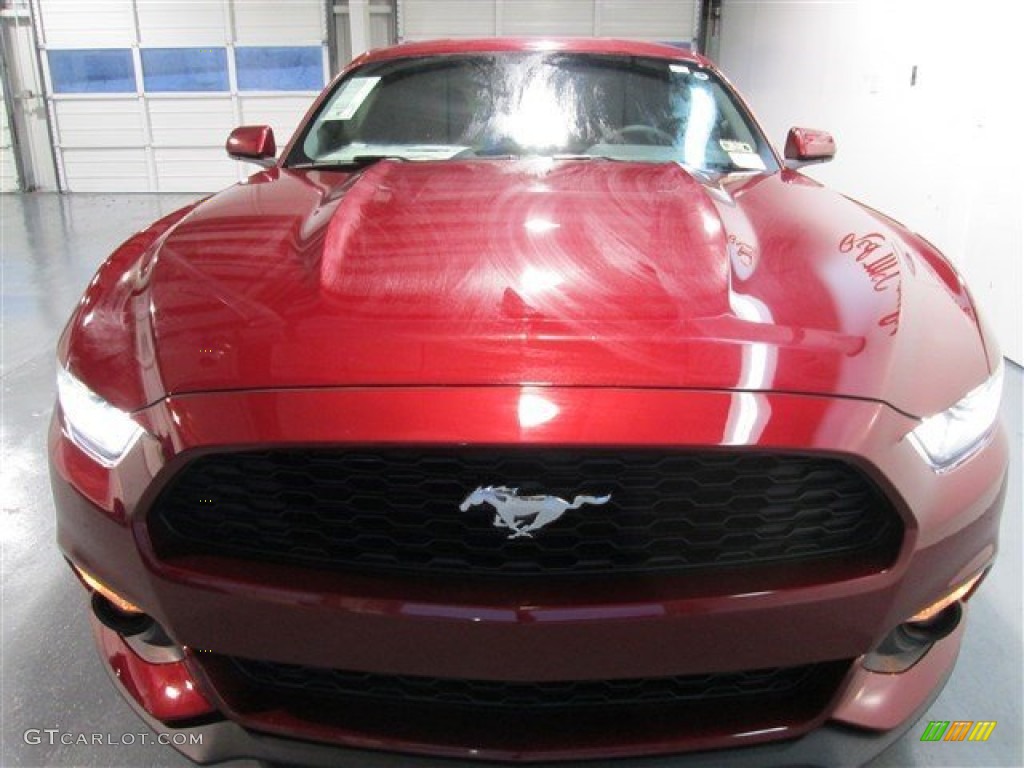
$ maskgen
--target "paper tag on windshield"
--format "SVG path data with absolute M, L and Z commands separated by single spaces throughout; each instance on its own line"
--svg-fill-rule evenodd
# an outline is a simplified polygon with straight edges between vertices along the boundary
M 763 160 L 752 145 L 743 141 L 727 139 L 719 139 L 719 145 L 728 155 L 734 165 L 745 170 L 765 170 L 766 166 Z
M 749 144 L 742 141 L 726 139 L 720 139 L 719 143 L 722 149 L 730 153 L 734 152 L 741 153 L 754 153 L 754 148 Z
M 380 77 L 356 77 L 348 81 L 336 97 L 324 116 L 324 120 L 348 120 L 352 118 L 380 80 Z
M 727 152 L 728 156 L 733 164 L 744 170 L 765 170 L 766 166 L 763 160 L 757 153 L 749 152 Z

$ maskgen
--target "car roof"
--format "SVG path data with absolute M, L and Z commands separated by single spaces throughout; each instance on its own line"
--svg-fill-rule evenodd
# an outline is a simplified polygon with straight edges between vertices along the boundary
M 668 44 L 609 38 L 575 37 L 492 37 L 472 39 L 442 39 L 407 43 L 369 51 L 352 62 L 352 66 L 378 61 L 398 58 L 467 53 L 556 51 L 603 54 L 612 54 L 666 58 L 691 62 L 703 66 L 712 66 L 708 60 L 689 49 Z

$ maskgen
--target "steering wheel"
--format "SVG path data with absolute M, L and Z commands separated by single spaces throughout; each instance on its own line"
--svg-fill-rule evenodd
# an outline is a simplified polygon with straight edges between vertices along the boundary
M 646 144 L 655 145 L 671 146 L 675 144 L 675 138 L 665 131 L 653 126 L 642 124 L 632 124 L 604 133 L 601 137 L 601 143 L 631 143 L 624 140 L 630 134 L 638 134 L 651 139 L 657 139 L 661 141 L 647 141 Z

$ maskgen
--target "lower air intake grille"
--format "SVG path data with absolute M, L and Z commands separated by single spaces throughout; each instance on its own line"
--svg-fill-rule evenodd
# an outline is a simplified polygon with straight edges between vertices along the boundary
M 832 677 L 849 667 L 847 662 L 714 674 L 637 679 L 524 683 L 371 674 L 224 657 L 246 683 L 265 693 L 299 694 L 316 698 L 357 700 L 362 699 L 404 704 L 459 705 L 475 708 L 509 709 L 519 712 L 551 708 L 626 707 L 651 704 L 660 706 L 712 700 L 787 697 L 812 684 L 821 676 Z

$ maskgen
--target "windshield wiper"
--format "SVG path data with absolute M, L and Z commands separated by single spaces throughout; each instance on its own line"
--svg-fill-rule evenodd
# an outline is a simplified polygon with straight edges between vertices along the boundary
M 395 160 L 409 162 L 408 158 L 394 154 L 362 154 L 357 155 L 346 161 L 316 161 L 288 166 L 293 169 L 321 169 L 354 170 L 365 168 L 382 160 Z

